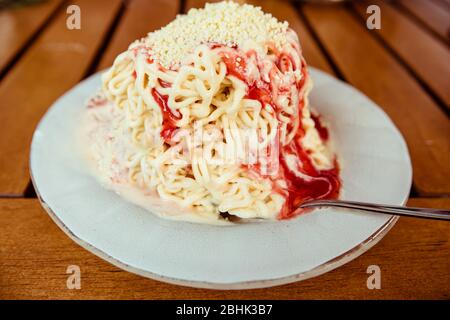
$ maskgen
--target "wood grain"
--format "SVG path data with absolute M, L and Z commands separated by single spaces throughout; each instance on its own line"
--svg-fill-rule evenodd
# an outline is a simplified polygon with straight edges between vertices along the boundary
M 298 14 L 292 4 L 286 1 L 268 0 L 240 0 L 239 3 L 247 3 L 261 7 L 263 11 L 271 14 L 281 21 L 288 21 L 290 27 L 298 33 L 300 39 L 304 56 L 309 65 L 317 68 L 330 74 L 334 74 L 334 71 L 316 42 L 307 28 L 304 22 Z M 185 7 L 186 11 L 192 8 L 200 8 L 204 6 L 206 2 L 216 2 L 220 0 L 213 1 L 207 0 L 188 0 Z
M 355 260 L 335 270 L 318 277 L 301 282 L 267 289 L 236 291 L 223 291 L 196 289 L 171 285 L 141 277 L 121 270 L 91 254 L 74 243 L 55 225 L 35 199 L 0 199 L 0 284 L 0 299 L 215 299 L 389 299 L 450 299 L 450 244 L 448 235 L 450 231 L 450 222 L 424 220 L 412 218 L 402 218 L 379 244 Z M 376 264 L 381 268 L 381 290 L 369 290 L 366 286 L 367 276 L 367 266 Z M 78 265 L 81 270 L 81 290 L 69 290 L 66 286 L 67 275 L 66 270 L 69 265 Z M 450 199 L 414 199 L 408 203 L 415 206 L 450 208 Z
M 304 5 L 303 10 L 312 27 L 333 61 L 347 81 L 365 93 L 383 108 L 395 123 L 406 139 L 412 159 L 414 174 L 414 184 L 418 192 L 422 195 L 431 195 L 450 194 L 450 122 L 445 114 L 424 91 L 419 84 L 408 72 L 369 32 L 351 12 L 341 5 L 324 6 Z
M 54 100 L 80 81 L 88 69 L 100 46 L 103 38 L 117 13 L 120 7 L 120 0 L 101 0 L 95 1 L 79 0 L 72 3 L 80 6 L 82 18 L 81 23 L 81 30 L 68 30 L 66 26 L 67 10 L 61 10 L 56 17 L 15 66 L 0 83 L 0 120 L 2 133 L 0 143 L 0 195 L 13 196 L 22 196 L 29 182 L 28 165 L 29 151 L 33 130 L 41 117 Z
M 129 44 L 135 40 L 144 37 L 147 33 L 155 30 L 165 25 L 174 19 L 179 9 L 178 1 L 156 0 L 151 1 L 145 0 L 131 0 L 128 4 L 111 40 L 102 57 L 98 67 L 98 71 L 111 66 L 116 56 L 127 49 Z
M 413 71 L 433 92 L 445 105 L 450 112 L 450 51 L 447 45 L 436 40 L 429 32 L 418 25 L 399 10 L 388 3 L 384 1 L 374 0 L 360 2 L 354 3 L 354 6 L 362 18 L 361 22 L 365 25 L 365 21 L 367 17 L 366 9 L 369 4 L 375 4 L 380 7 L 382 14 L 382 25 L 380 30 L 374 30 L 373 32 L 377 33 L 406 63 Z
M 61 2 L 61 0 L 51 0 L 23 7 L 7 10 L 0 10 L 0 73 L 13 59 L 26 44 L 36 33 L 49 17 L 56 9 Z
M 444 10 L 450 11 L 450 0 L 432 0 L 433 2 L 441 8 L 446 9 Z
M 448 43 L 450 40 L 450 12 L 445 10 L 445 6 L 450 9 L 450 4 L 448 3 L 440 5 L 437 2 L 428 0 L 398 0 L 399 3 L 427 26 L 438 35 Z

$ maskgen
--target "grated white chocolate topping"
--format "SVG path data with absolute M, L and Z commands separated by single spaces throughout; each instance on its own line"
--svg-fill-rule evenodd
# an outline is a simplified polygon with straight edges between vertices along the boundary
M 288 23 L 279 21 L 270 14 L 264 13 L 261 8 L 246 4 L 242 5 L 228 1 L 213 4 L 207 3 L 205 7 L 200 9 L 192 9 L 185 15 L 178 15 L 176 19 L 164 27 L 147 35 L 147 37 L 134 44 L 143 44 L 151 50 L 152 57 L 164 67 L 169 68 L 179 64 L 187 54 L 193 52 L 196 47 L 203 43 L 215 43 L 225 45 L 243 47 L 249 40 L 262 45 L 269 42 L 273 43 L 280 50 L 286 42 L 286 35 L 288 28 Z

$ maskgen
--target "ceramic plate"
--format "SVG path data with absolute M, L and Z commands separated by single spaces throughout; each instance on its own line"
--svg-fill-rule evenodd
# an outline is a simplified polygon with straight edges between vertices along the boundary
M 74 148 L 74 136 L 87 98 L 100 87 L 100 74 L 95 74 L 75 87 L 55 102 L 38 125 L 33 138 L 30 163 L 32 179 L 42 204 L 59 227 L 79 245 L 123 269 L 146 277 L 177 284 L 198 287 L 222 289 L 238 289 L 268 287 L 305 279 L 327 272 L 357 257 L 379 241 L 396 222 L 396 217 L 336 209 L 320 209 L 288 221 L 240 224 L 231 226 L 214 226 L 165 220 L 124 200 L 116 194 L 103 188 L 90 174 L 81 155 Z M 310 69 L 315 86 L 311 94 L 311 104 L 328 124 L 342 167 L 341 175 L 343 184 L 342 199 L 401 205 L 407 200 L 411 184 L 412 171 L 407 147 L 400 133 L 382 110 L 357 90 L 315 69 Z

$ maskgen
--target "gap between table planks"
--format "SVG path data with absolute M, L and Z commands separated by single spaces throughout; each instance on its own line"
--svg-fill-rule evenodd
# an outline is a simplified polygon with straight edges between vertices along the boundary
M 62 0 L 50 0 L 41 3 L 0 11 L 0 44 L 0 74 L 1 76 L 9 64 L 11 64 L 13 60 L 15 60 L 22 50 L 26 49 L 27 45 L 41 29 L 46 23 L 62 2 Z
M 144 278 L 124 271 L 104 261 L 75 244 L 58 228 L 40 205 L 37 199 L 0 199 L 0 291 L 0 299 L 410 299 L 450 299 L 450 244 L 448 236 L 450 232 L 450 223 L 443 221 L 435 221 L 413 218 L 401 218 L 393 228 L 377 245 L 361 256 L 339 268 L 318 277 L 295 283 L 267 289 L 236 291 L 222 291 L 198 289 L 176 286 Z M 70 290 L 66 288 L 67 275 L 66 270 L 69 265 L 78 265 L 81 270 L 81 290 Z M 367 268 L 371 265 L 378 265 L 381 269 L 381 290 L 370 290 L 365 286 L 368 277 Z M 412 206 L 433 207 L 450 207 L 450 198 L 428 199 L 410 199 L 408 204 Z
M 382 24 L 380 30 L 374 30 L 373 33 L 377 34 L 409 67 L 414 74 L 419 78 L 424 86 L 430 88 L 430 90 L 441 102 L 446 109 L 450 112 L 450 51 L 448 45 L 436 40 L 429 31 L 418 25 L 400 10 L 385 1 L 375 0 L 366 0 L 353 3 L 357 12 L 361 17 L 364 25 L 367 17 L 366 8 L 371 4 L 379 5 L 382 15 Z
M 78 0 L 71 3 L 80 6 L 82 14 L 82 23 L 81 30 L 67 30 L 66 25 L 67 12 L 63 7 L 47 27 L 8 73 L 0 83 L 0 119 L 2 134 L 0 141 L 0 196 L 23 196 L 29 181 L 28 164 L 30 143 L 34 129 L 39 120 L 51 104 L 60 96 L 80 81 L 88 69 L 102 43 L 103 35 L 107 34 L 108 29 L 119 11 L 122 2 L 118 0 Z
M 444 3 L 445 0 L 432 1 L 428 0 L 397 0 L 396 3 L 399 4 L 409 12 L 411 13 L 420 21 L 437 35 L 442 38 L 445 42 L 450 43 L 450 2 Z

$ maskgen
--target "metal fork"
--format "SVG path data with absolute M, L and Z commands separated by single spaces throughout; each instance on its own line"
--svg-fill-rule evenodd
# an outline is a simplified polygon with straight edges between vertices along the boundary
M 335 207 L 372 212 L 391 215 L 408 216 L 432 219 L 446 220 L 450 220 L 450 211 L 442 209 L 420 208 L 397 206 L 378 204 L 358 202 L 354 201 L 336 200 L 312 200 L 304 203 L 299 206 L 301 208 L 326 207 Z

